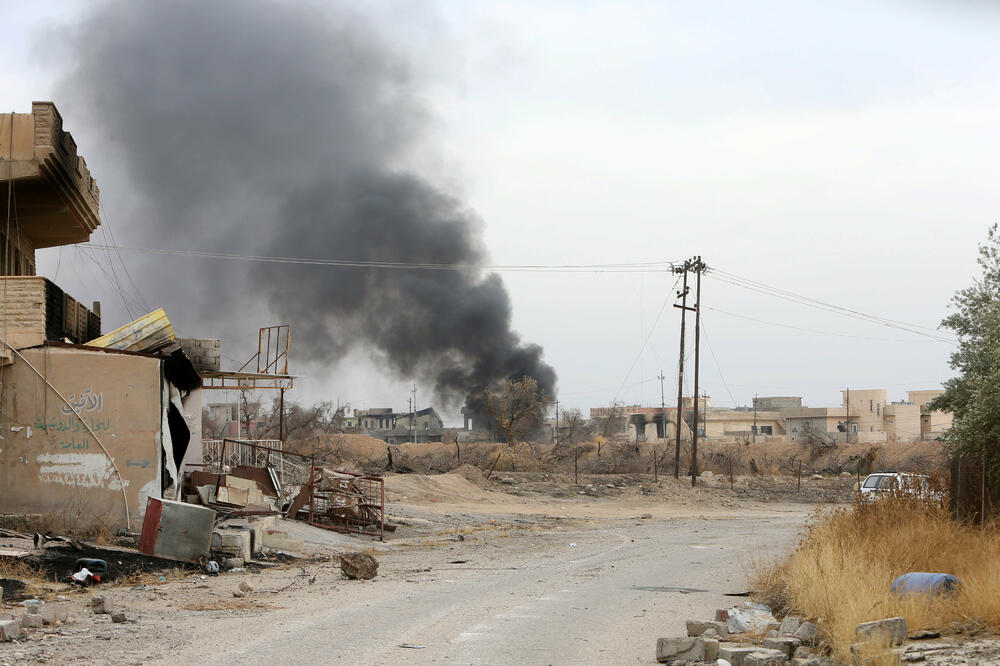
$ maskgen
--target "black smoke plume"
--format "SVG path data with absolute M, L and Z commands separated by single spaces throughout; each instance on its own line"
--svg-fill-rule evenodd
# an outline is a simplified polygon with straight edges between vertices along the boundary
M 123 180 L 103 183 L 105 197 L 127 187 L 131 218 L 115 221 L 119 242 L 234 253 L 368 261 L 476 265 L 487 261 L 479 220 L 462 203 L 405 166 L 422 150 L 428 118 L 416 76 L 360 16 L 320 5 L 233 0 L 129 1 L 98 4 L 66 38 L 72 50 L 61 90 L 82 123 L 98 134 L 123 171 Z M 552 396 L 557 378 L 537 345 L 523 343 L 511 327 L 511 301 L 500 277 L 474 268 L 443 270 L 344 268 L 144 257 L 138 280 L 144 294 L 166 308 L 178 327 L 198 335 L 235 335 L 274 317 L 293 325 L 295 358 L 330 367 L 354 346 L 370 349 L 400 376 L 432 383 L 438 399 L 450 405 L 510 377 L 532 376 Z

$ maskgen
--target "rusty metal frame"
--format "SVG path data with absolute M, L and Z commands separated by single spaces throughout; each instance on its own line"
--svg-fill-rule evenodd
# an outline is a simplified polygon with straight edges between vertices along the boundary
M 294 376 L 286 375 L 245 372 L 211 371 L 200 371 L 203 381 L 202 388 L 208 390 L 245 390 L 266 389 L 281 390 L 294 388 Z
M 286 390 L 294 387 L 294 377 L 288 374 L 288 364 L 291 342 L 290 325 L 283 324 L 259 328 L 258 349 L 237 371 L 204 371 L 199 373 L 202 377 L 202 388 L 212 390 Z
M 259 328 L 258 352 L 256 356 L 257 362 L 257 372 L 263 374 L 272 374 L 287 375 L 288 369 L 288 359 L 291 341 L 290 328 L 288 324 Z M 281 343 L 284 339 L 284 347 L 282 350 Z M 274 344 L 272 356 L 272 336 Z M 251 362 L 249 360 L 241 370 Z
M 303 487 L 302 493 L 308 488 L 309 495 L 308 510 L 308 523 L 313 526 L 344 533 L 359 534 L 372 534 L 363 530 L 367 526 L 377 523 L 379 540 L 384 540 L 385 526 L 385 501 L 384 478 L 359 474 L 341 470 L 329 470 L 336 473 L 352 477 L 359 489 L 357 518 L 331 515 L 328 511 L 333 506 L 330 497 L 337 493 L 317 490 L 318 481 L 322 476 L 324 467 L 313 465 L 308 485 Z

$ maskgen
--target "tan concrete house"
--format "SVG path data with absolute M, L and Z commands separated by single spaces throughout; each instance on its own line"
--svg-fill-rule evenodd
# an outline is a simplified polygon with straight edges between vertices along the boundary
M 54 525 L 139 529 L 148 497 L 175 498 L 184 459 L 200 462 L 201 378 L 173 339 L 172 328 L 164 339 L 165 316 L 138 323 L 114 344 L 95 344 L 102 330 L 99 303 L 88 309 L 46 278 L 35 275 L 35 249 L 87 241 L 99 223 L 99 190 L 70 134 L 62 130 L 62 119 L 52 102 L 34 102 L 31 113 L 0 115 L 0 181 L 4 191 L 13 191 L 10 203 L 16 221 L 9 236 L 0 233 L 0 439 L 0 514 L 45 514 Z

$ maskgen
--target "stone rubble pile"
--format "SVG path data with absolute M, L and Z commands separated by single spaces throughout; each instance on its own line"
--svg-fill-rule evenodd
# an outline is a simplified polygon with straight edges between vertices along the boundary
M 717 664 L 721 666 L 847 666 L 831 658 L 829 647 L 824 644 L 822 631 L 814 622 L 792 615 L 766 625 L 755 625 L 756 632 L 731 633 L 730 629 L 741 623 L 731 621 L 749 608 L 757 609 L 762 617 L 773 619 L 760 605 L 747 604 L 742 607 L 717 610 L 713 621 L 689 620 L 685 622 L 686 636 L 658 639 L 656 647 L 657 662 L 682 666 L 701 664 Z M 938 646 L 902 648 L 908 637 L 905 618 L 895 617 L 862 624 L 856 628 L 857 642 L 850 648 L 855 664 L 884 663 L 887 656 L 891 662 L 914 661 Z

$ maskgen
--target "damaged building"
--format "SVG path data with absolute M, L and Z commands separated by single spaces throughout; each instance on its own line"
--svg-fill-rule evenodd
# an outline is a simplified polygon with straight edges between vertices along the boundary
M 99 224 L 100 191 L 70 133 L 63 130 L 60 114 L 51 102 L 34 102 L 30 113 L 0 115 L 0 183 L 10 193 L 11 221 L 0 240 L 2 283 L 0 290 L 1 339 L 0 365 L 0 506 L 5 515 L 46 515 L 51 522 L 116 529 L 136 529 L 141 523 L 147 498 L 175 498 L 180 488 L 179 468 L 201 459 L 201 376 L 175 340 L 172 328 L 162 309 L 103 336 L 99 302 L 88 308 L 46 277 L 35 275 L 35 250 L 88 241 Z

